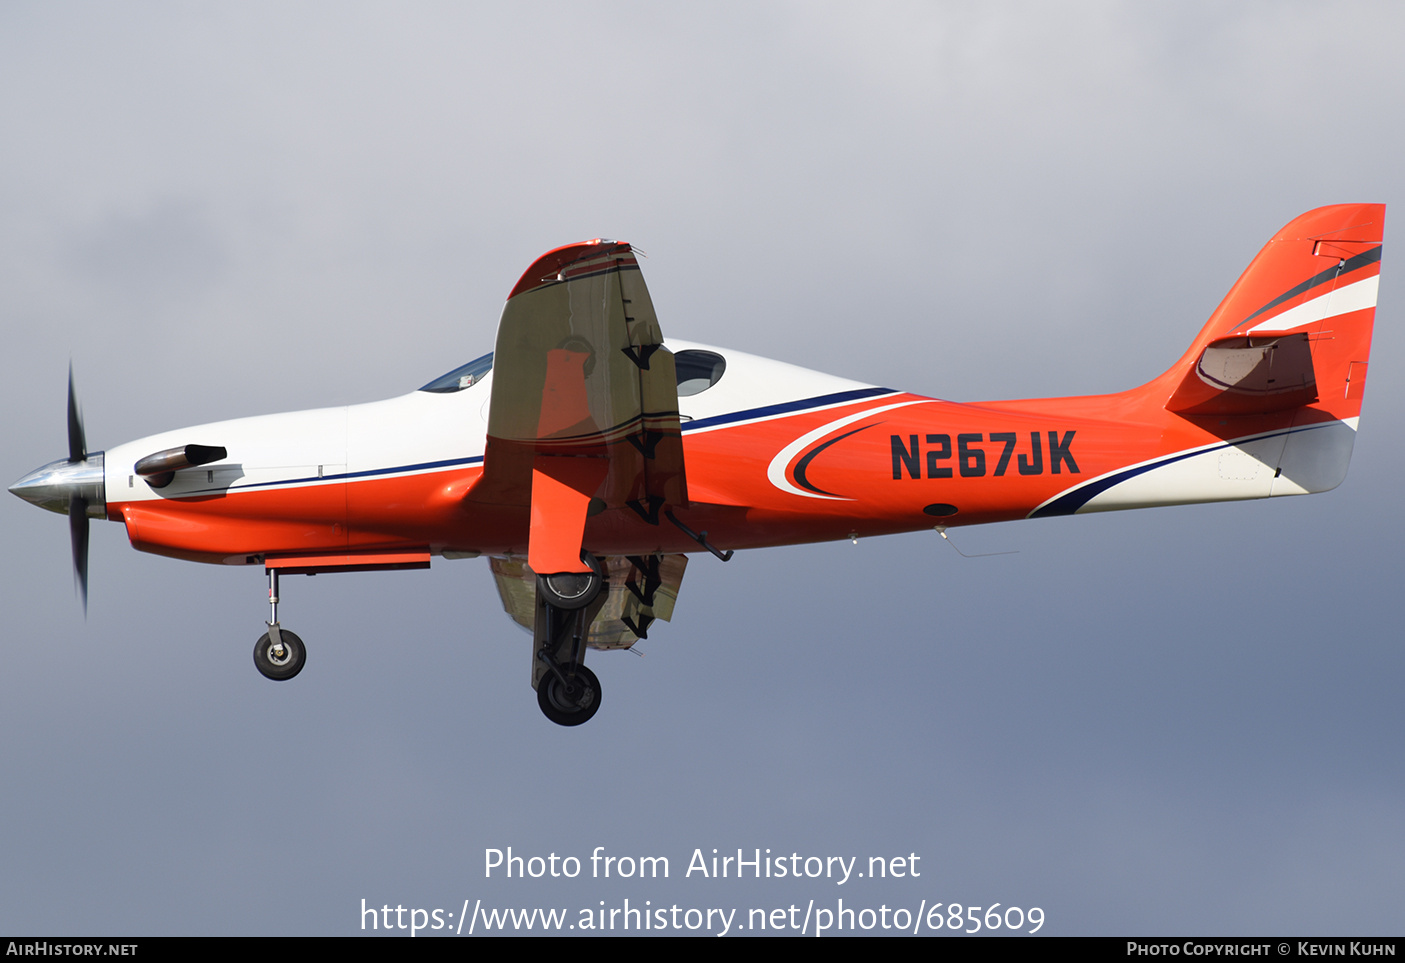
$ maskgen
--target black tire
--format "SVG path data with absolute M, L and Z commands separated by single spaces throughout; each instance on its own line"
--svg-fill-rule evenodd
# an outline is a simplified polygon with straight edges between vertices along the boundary
M 606 584 L 606 579 L 603 565 L 591 554 L 582 552 L 582 560 L 592 568 L 590 573 L 557 573 L 538 576 L 537 587 L 546 602 L 554 607 L 565 610 L 577 610 L 585 607 L 594 601 Z
M 296 676 L 304 667 L 306 659 L 305 645 L 297 635 L 287 629 L 279 629 L 285 652 L 284 658 L 278 660 L 273 654 L 273 644 L 269 634 L 265 633 L 255 645 L 253 655 L 255 665 L 259 672 L 267 678 L 276 681 L 286 681 Z
M 601 701 L 600 683 L 594 673 L 582 664 L 574 669 L 574 678 L 569 689 L 563 685 L 554 673 L 549 672 L 540 680 L 537 691 L 539 706 L 549 720 L 561 726 L 577 726 L 590 720 L 598 709 Z M 565 671 L 568 679 L 572 673 Z

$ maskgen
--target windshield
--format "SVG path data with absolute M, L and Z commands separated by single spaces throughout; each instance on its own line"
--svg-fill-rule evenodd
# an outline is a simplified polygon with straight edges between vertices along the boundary
M 440 393 L 451 393 L 467 388 L 478 382 L 492 369 L 494 353 L 489 353 L 449 372 L 425 385 L 419 390 Z

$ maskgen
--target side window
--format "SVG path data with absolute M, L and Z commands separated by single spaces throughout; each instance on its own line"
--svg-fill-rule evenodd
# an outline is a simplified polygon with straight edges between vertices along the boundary
M 493 354 L 489 353 L 455 369 L 427 384 L 418 390 L 439 393 L 452 393 L 471 386 L 480 380 L 493 368 Z
M 721 355 L 708 351 L 691 349 L 678 352 L 675 356 L 677 379 L 677 392 L 680 397 L 695 395 L 707 390 L 721 379 L 726 369 L 726 361 Z

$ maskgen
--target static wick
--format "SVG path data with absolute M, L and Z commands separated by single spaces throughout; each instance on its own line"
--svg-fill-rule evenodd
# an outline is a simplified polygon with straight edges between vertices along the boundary
M 1017 550 L 1004 551 L 999 552 L 968 554 L 961 551 L 949 537 L 946 532 L 946 526 L 942 525 L 937 525 L 933 529 L 963 557 L 970 558 L 991 557 L 1001 555 L 1018 554 Z

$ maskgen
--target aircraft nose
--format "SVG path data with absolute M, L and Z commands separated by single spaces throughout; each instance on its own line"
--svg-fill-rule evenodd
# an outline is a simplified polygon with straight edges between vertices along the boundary
M 9 487 L 11 493 L 41 508 L 67 515 L 72 498 L 79 497 L 85 502 L 88 516 L 105 517 L 104 457 L 102 452 L 96 452 L 77 462 L 62 460 L 49 463 L 27 474 Z

